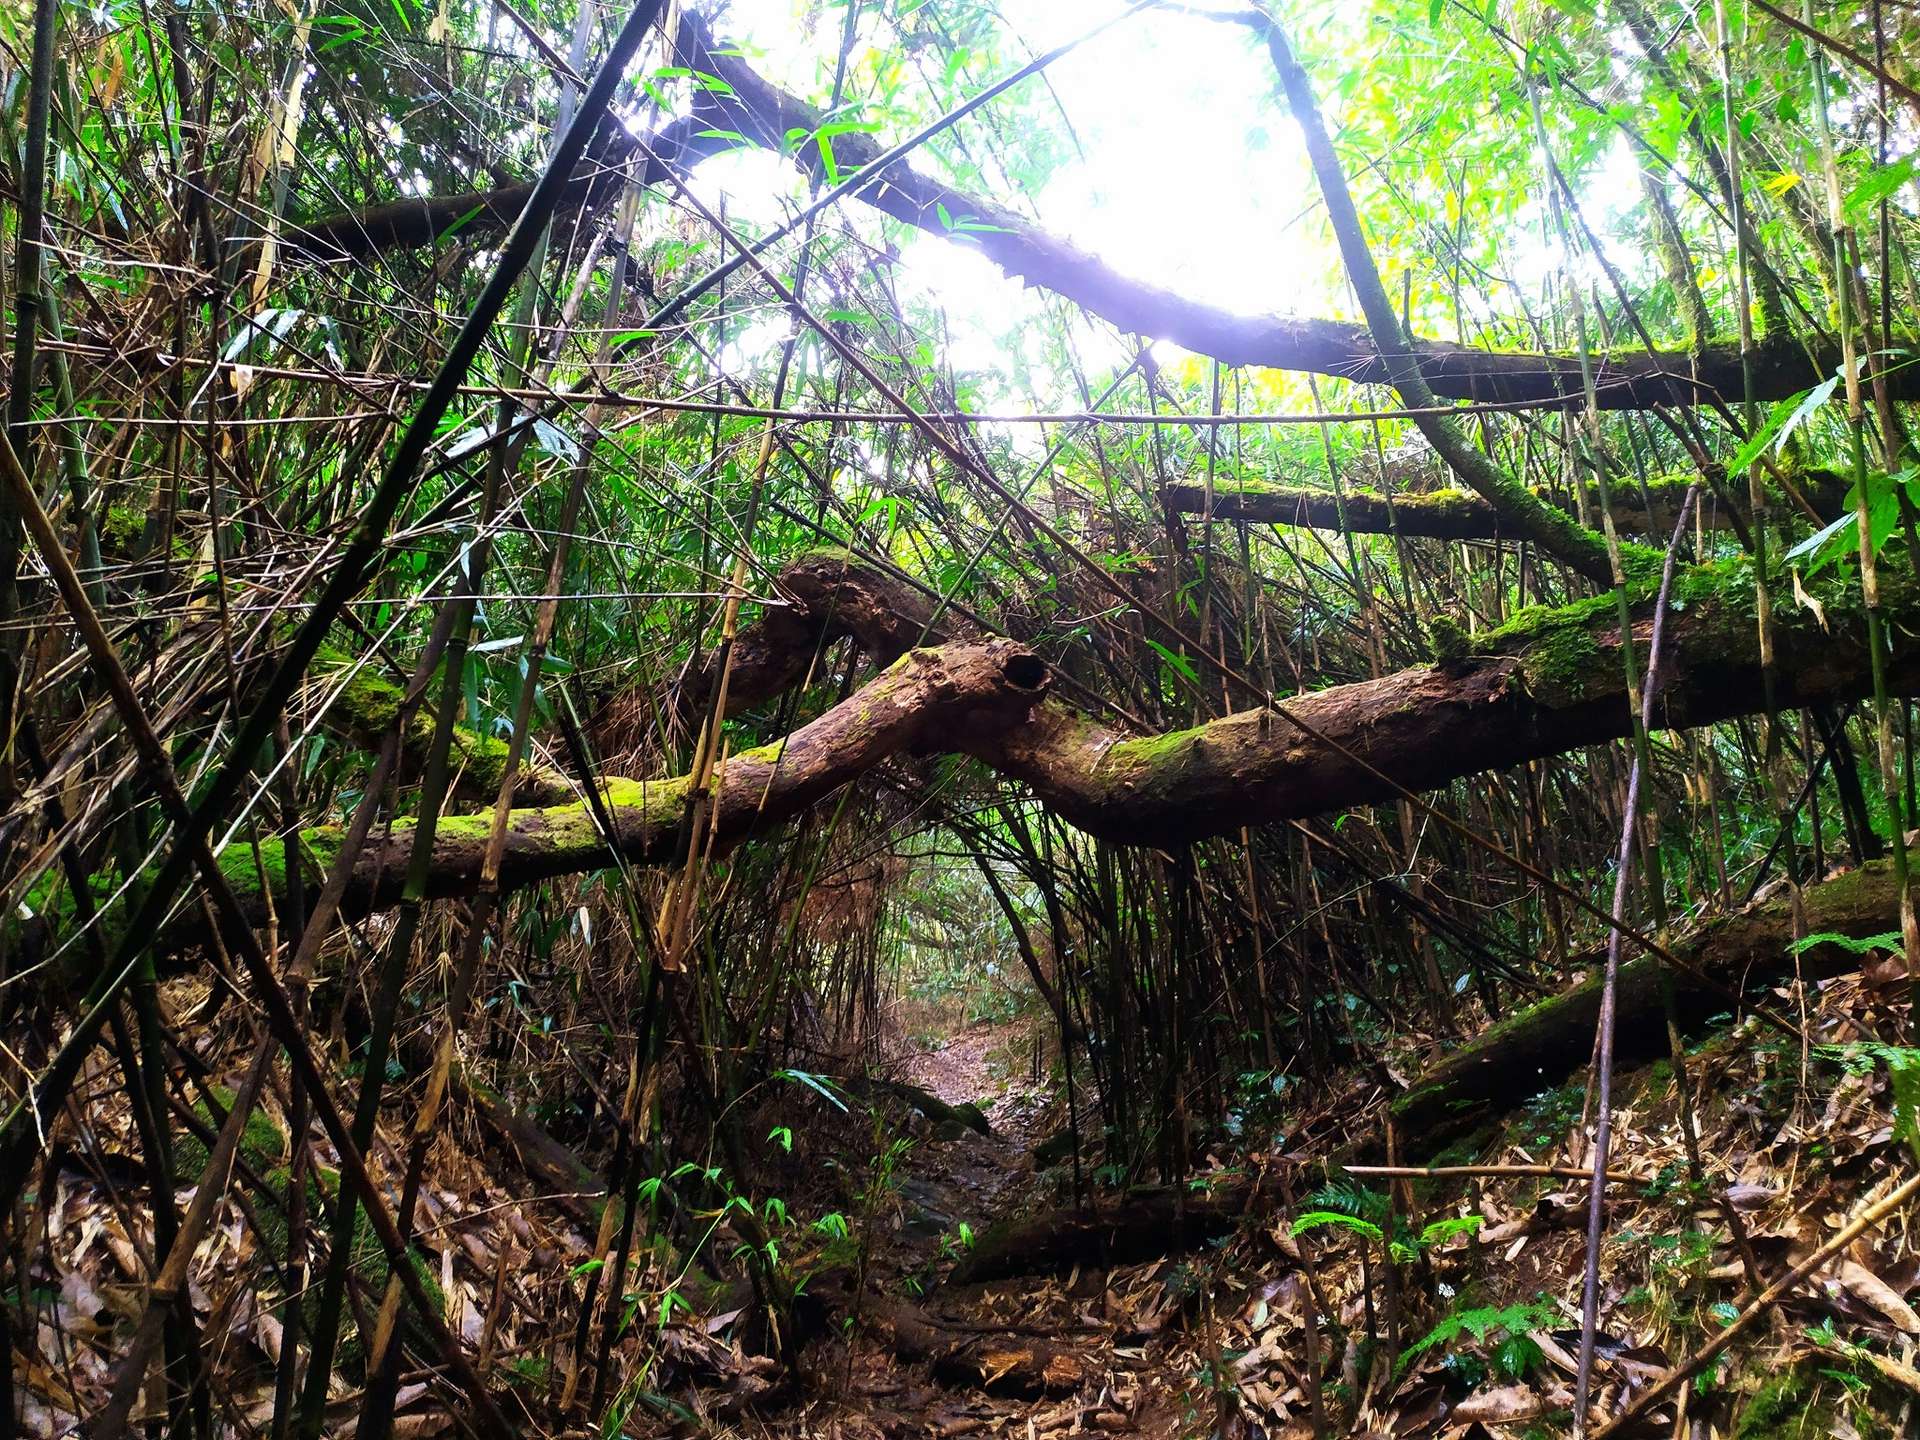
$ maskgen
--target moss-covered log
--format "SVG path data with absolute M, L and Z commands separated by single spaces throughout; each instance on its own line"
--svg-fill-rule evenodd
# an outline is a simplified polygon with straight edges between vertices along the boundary
M 1213 1192 L 1193 1193 L 1170 1187 L 1146 1187 L 1132 1191 L 1115 1202 L 1083 1212 L 1068 1208 L 1009 1220 L 989 1228 L 956 1267 L 951 1278 L 957 1284 L 984 1282 L 1015 1276 L 1063 1272 L 1078 1264 L 1118 1265 L 1180 1253 L 1229 1234 L 1252 1200 L 1252 1189 L 1243 1182 Z
M 406 688 L 377 671 L 371 664 L 358 665 L 346 654 L 327 647 L 316 658 L 313 673 L 319 697 L 330 700 L 322 721 L 329 728 L 374 749 L 399 720 Z M 450 742 L 451 787 L 454 794 L 489 801 L 497 794 L 505 772 L 509 746 L 506 741 L 455 725 Z M 564 774 L 536 763 L 523 763 L 514 785 L 516 799 L 527 805 L 550 804 L 567 799 L 576 792 Z M 428 706 L 414 708 L 401 737 L 402 752 L 418 769 L 430 751 L 436 719 Z
M 1023 720 L 1050 683 L 1045 665 L 1017 643 L 1000 640 L 912 651 L 847 700 L 779 742 L 728 755 L 718 770 L 709 803 L 713 849 L 724 853 L 755 833 L 777 825 L 893 756 L 943 749 L 953 734 L 984 736 Z M 638 867 L 683 861 L 693 793 L 685 776 L 651 780 L 609 779 L 602 796 L 616 833 L 604 836 L 589 803 L 519 808 L 511 811 L 499 883 L 507 891 L 558 876 L 606 868 L 617 856 Z M 363 914 L 399 903 L 416 827 L 407 820 L 396 824 L 360 851 L 342 905 L 347 914 Z M 426 897 L 471 895 L 477 884 L 493 818 L 486 814 L 439 818 Z M 232 843 L 219 853 L 220 862 L 241 902 L 264 916 L 266 894 L 284 898 L 287 860 L 280 840 Z M 72 906 L 57 889 L 40 895 L 11 937 L 23 955 L 40 955 L 61 938 Z M 301 831 L 296 856 L 316 882 L 337 856 L 343 830 L 330 824 Z M 202 917 L 189 910 L 175 933 L 186 939 L 199 934 Z
M 941 747 L 952 733 L 990 734 L 1022 719 L 1047 688 L 1046 667 L 1021 646 L 1005 641 L 913 651 L 848 700 L 781 741 L 726 757 L 711 798 L 714 847 L 724 853 L 755 831 L 779 824 L 892 756 Z M 693 796 L 684 776 L 651 780 L 609 780 L 603 796 L 618 833 L 608 843 L 586 802 L 514 810 L 509 825 L 500 882 L 505 889 L 606 866 L 615 851 L 630 864 L 648 866 L 684 859 L 683 829 Z M 444 816 L 438 823 L 429 894 L 439 896 L 470 893 L 477 881 L 492 817 Z M 365 911 L 396 902 L 414 838 L 409 822 L 362 851 L 348 905 Z M 330 859 L 339 837 L 333 826 L 304 831 L 306 846 L 321 863 Z
M 1120 843 L 1168 845 L 1397 798 L 1399 785 L 1415 792 L 1629 733 L 1616 603 L 1609 594 L 1560 608 L 1526 611 L 1504 627 L 1470 639 L 1454 631 L 1436 637 L 1437 664 L 1295 697 L 1276 709 L 1241 712 L 1189 729 L 1147 738 L 1128 734 L 1049 698 L 1046 665 L 1014 641 L 962 642 L 912 651 L 863 689 L 784 740 L 729 757 L 712 800 L 715 843 L 721 851 L 795 814 L 896 754 L 967 753 L 1031 788 L 1041 803 L 1085 831 Z M 1687 571 L 1676 586 L 1666 642 L 1672 676 L 1662 694 L 1658 724 L 1681 729 L 1758 711 L 1762 701 L 1750 572 L 1743 561 Z M 618 833 L 604 837 L 587 803 L 516 809 L 511 815 L 500 884 L 507 889 L 606 866 L 615 851 L 635 866 L 681 861 L 691 796 L 684 778 L 608 781 L 604 797 Z M 1780 598 L 1775 611 L 1780 707 L 1861 696 L 1871 683 L 1856 590 L 1842 579 L 1813 586 L 1829 630 L 1807 608 Z M 485 815 L 441 819 L 427 893 L 435 897 L 468 894 L 477 882 L 491 818 Z M 397 902 L 413 838 L 412 823 L 400 823 L 358 857 L 346 907 L 363 913 Z M 1896 642 L 1887 677 L 1900 693 L 1920 691 L 1920 591 L 1908 580 L 1882 586 Z M 243 898 L 285 885 L 285 861 L 277 843 L 231 846 L 221 859 Z M 301 844 L 317 875 L 338 851 L 338 828 L 305 830 Z M 39 929 L 59 931 L 60 901 L 37 903 Z M 1652 608 L 1641 595 L 1635 637 L 1644 655 Z
M 1393 1104 L 1392 1111 L 1410 1157 L 1417 1160 L 1465 1131 L 1497 1106 L 1511 1106 L 1559 1083 L 1585 1063 L 1591 1049 L 1599 1005 L 1601 954 L 1583 957 L 1591 973 L 1582 983 L 1503 1019 L 1469 1043 L 1449 1052 Z M 1735 987 L 1763 988 L 1793 971 L 1793 916 L 1785 894 L 1711 922 L 1674 949 L 1701 972 Z M 1897 929 L 1897 889 L 1888 864 L 1877 863 L 1803 890 L 1808 932 L 1860 937 Z M 1662 963 L 1644 954 L 1621 965 L 1617 990 L 1616 1057 L 1620 1062 L 1651 1058 L 1668 1052 L 1661 1000 Z M 1690 1025 L 1731 1007 L 1727 995 L 1684 974 L 1672 975 L 1681 1022 Z M 1798 958 L 1802 973 L 1814 978 L 1858 967 L 1859 956 L 1842 946 L 1816 944 Z
M 1294 697 L 1275 711 L 1245 711 L 1172 734 L 1138 738 L 1051 701 L 1038 707 L 1029 723 L 963 746 L 1030 787 L 1049 808 L 1088 832 L 1120 842 L 1166 844 L 1230 833 L 1242 826 L 1306 817 L 1397 797 L 1396 785 L 1415 791 L 1627 735 L 1629 721 L 1616 602 L 1610 594 L 1560 608 L 1525 611 L 1506 626 L 1469 639 L 1455 630 L 1436 636 L 1439 664 Z M 1751 573 L 1744 561 L 1686 571 L 1677 583 L 1665 643 L 1670 674 L 1655 722 L 1662 728 L 1688 728 L 1755 712 L 1763 705 Z M 1856 586 L 1837 580 L 1815 587 L 1830 629 L 1784 595 L 1775 601 L 1780 708 L 1864 694 L 1871 683 Z M 1889 683 L 1906 694 L 1920 687 L 1920 648 L 1904 637 L 1889 660 Z M 1920 594 L 1909 580 L 1888 603 L 1902 638 L 1920 628 Z M 1651 627 L 1651 598 L 1643 592 L 1636 607 L 1636 649 L 1644 656 Z
M 1165 339 L 1226 363 L 1315 373 L 1365 383 L 1386 383 L 1391 375 L 1362 325 L 1228 310 L 1121 273 L 1072 242 L 1041 229 L 1007 206 L 939 181 L 900 160 L 853 194 L 893 218 L 945 240 L 962 230 L 967 244 L 1007 273 L 1060 295 L 1125 332 Z M 715 43 L 702 20 L 683 12 L 676 45 L 677 63 L 725 82 L 699 91 L 687 131 L 658 135 L 649 147 L 683 169 L 741 139 L 780 154 L 812 172 L 826 169 L 816 141 L 794 145 L 789 137 L 818 135 L 824 120 L 817 110 L 758 75 L 733 45 Z M 513 187 L 395 203 L 334 216 L 305 226 L 300 248 L 313 255 L 363 254 L 430 242 L 455 227 L 466 237 L 504 228 L 518 211 Z M 1737 342 L 1703 342 L 1693 353 L 1622 348 L 1595 357 L 1596 392 L 1602 407 L 1623 409 L 1741 399 L 1743 374 Z M 1414 341 L 1425 381 L 1440 398 L 1492 402 L 1581 400 L 1580 362 L 1575 356 L 1486 350 L 1428 340 Z M 1771 401 L 1807 389 L 1833 373 L 1840 360 L 1837 348 L 1809 351 L 1795 342 L 1762 345 L 1753 358 L 1754 397 Z M 869 136 L 842 132 L 831 139 L 835 176 L 871 165 L 887 147 Z M 1886 377 L 1899 398 L 1920 393 L 1920 371 L 1903 366 Z M 611 173 L 619 156 L 609 151 L 601 168 Z
M 1184 481 L 1166 485 L 1160 494 L 1174 513 L 1211 516 L 1214 520 L 1264 523 L 1358 533 L 1398 533 L 1404 537 L 1470 540 L 1515 539 L 1512 525 L 1503 525 L 1497 511 L 1476 493 L 1455 487 L 1390 497 L 1370 490 L 1350 490 L 1343 498 L 1326 489 L 1247 482 L 1215 485 L 1210 501 L 1205 484 Z M 1612 498 L 1616 523 L 1623 531 L 1664 536 L 1671 531 L 1691 480 L 1665 476 L 1649 482 L 1645 498 L 1636 484 L 1619 483 Z M 1840 515 L 1847 487 L 1830 473 L 1818 472 L 1801 477 L 1802 494 L 1824 522 Z M 1709 528 L 1731 528 L 1733 517 L 1708 497 L 1700 512 Z M 1563 510 L 1573 510 L 1573 496 L 1535 488 L 1535 495 Z M 1589 512 L 1598 515 L 1599 493 L 1589 485 Z M 1780 513 L 1790 513 L 1782 497 Z
M 950 1104 L 928 1090 L 904 1081 L 866 1076 L 841 1077 L 836 1083 L 845 1091 L 869 1101 L 882 1097 L 896 1100 L 938 1125 L 959 1126 L 983 1136 L 992 1134 L 991 1125 L 980 1105 L 971 1101 L 956 1105 Z

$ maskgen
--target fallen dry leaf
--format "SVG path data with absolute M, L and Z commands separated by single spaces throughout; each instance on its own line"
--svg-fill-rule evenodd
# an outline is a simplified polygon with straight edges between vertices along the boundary
M 1453 1421 L 1499 1424 L 1534 1418 L 1544 1411 L 1544 1403 L 1536 1392 L 1524 1384 L 1515 1384 L 1494 1389 L 1477 1392 L 1454 1406 L 1450 1416 Z
M 1870 1270 L 1853 1260 L 1842 1260 L 1837 1267 L 1834 1278 L 1847 1293 L 1886 1317 L 1898 1329 L 1907 1334 L 1920 1334 L 1920 1316 L 1888 1285 Z

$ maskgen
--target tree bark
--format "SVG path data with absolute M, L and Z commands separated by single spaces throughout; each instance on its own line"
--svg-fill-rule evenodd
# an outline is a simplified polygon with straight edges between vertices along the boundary
M 1068 1342 L 1020 1335 L 1004 1329 L 952 1323 L 908 1303 L 886 1300 L 873 1307 L 869 1318 L 897 1357 L 907 1362 L 928 1364 L 935 1379 L 950 1386 L 977 1387 L 991 1394 L 1033 1397 L 1045 1394 L 1068 1394 L 1080 1389 L 1093 1374 L 1083 1355 Z
M 441 239 L 480 239 L 505 231 L 517 217 L 534 187 L 531 181 L 436 197 L 411 197 L 325 217 L 301 226 L 290 226 L 285 242 L 289 257 L 314 263 L 333 264 L 427 246 Z M 671 166 L 688 170 L 710 156 L 735 148 L 730 140 L 704 132 L 712 127 L 695 115 L 672 120 L 638 144 L 619 126 L 571 176 L 557 210 L 563 215 L 614 197 L 623 181 L 621 167 L 637 148 L 646 156 L 638 178 L 643 185 L 659 185 Z
M 614 863 L 644 866 L 683 861 L 692 804 L 712 804 L 714 847 L 722 852 L 792 816 L 897 754 L 966 753 L 1030 788 L 1045 806 L 1088 833 L 1120 843 L 1169 846 L 1385 800 L 1629 734 L 1616 599 L 1607 594 L 1558 609 L 1529 611 L 1481 636 L 1444 635 L 1439 663 L 1312 693 L 1166 735 L 1133 737 L 1050 698 L 1046 664 L 1015 641 L 958 642 L 910 652 L 857 693 L 781 741 L 728 757 L 711 797 L 694 796 L 685 777 L 608 781 L 604 798 L 618 833 L 604 837 L 587 803 L 513 810 L 499 884 L 505 890 Z M 1656 722 L 1663 728 L 1695 727 L 1758 711 L 1763 701 L 1750 575 L 1742 561 L 1685 571 L 1675 588 L 1667 641 L 1672 670 Z M 1785 708 L 1862 696 L 1872 685 L 1856 588 L 1842 577 L 1809 586 L 1825 617 L 1783 599 L 1776 616 L 1777 705 Z M 477 880 L 491 817 L 445 817 L 438 828 L 428 896 L 467 895 Z M 360 914 L 398 902 L 413 830 L 403 822 L 361 853 L 345 904 Z M 1884 609 L 1901 642 L 1888 659 L 1888 687 L 1899 694 L 1920 692 L 1920 647 L 1905 642 L 1920 625 L 1920 588 L 1907 579 L 1883 588 Z M 251 846 L 236 843 L 220 856 L 232 885 L 263 910 L 261 886 L 284 887 L 285 865 L 277 841 L 262 842 L 260 865 Z M 305 830 L 301 845 L 322 867 L 340 842 L 337 826 Z M 1644 653 L 1651 624 L 1649 595 L 1637 603 L 1636 644 Z M 42 945 L 61 917 L 59 905 L 30 924 Z M 887 601 L 879 590 L 853 609 L 879 616 Z M 769 660 L 756 684 L 773 685 L 787 670 Z M 860 584 L 860 573 L 842 563 L 833 584 Z
M 1625 736 L 1630 728 L 1615 598 L 1605 594 L 1561 609 L 1524 612 L 1511 624 L 1472 639 L 1452 634 L 1439 664 L 1293 697 L 1276 710 L 1245 711 L 1165 736 L 1134 738 L 1052 701 L 1037 706 L 1029 722 L 976 742 L 955 741 L 1007 776 L 1025 781 L 1048 808 L 1091 834 L 1123 843 L 1168 845 L 1397 798 L 1400 786 L 1419 793 L 1461 778 Z M 1739 565 L 1687 571 L 1677 583 L 1667 642 L 1672 672 L 1655 721 L 1660 728 L 1689 728 L 1756 712 L 1764 703 L 1749 571 Z M 1775 617 L 1780 708 L 1864 695 L 1872 683 L 1856 589 L 1836 580 L 1817 588 L 1830 633 L 1805 609 L 1783 599 Z M 1920 647 L 1907 644 L 1889 658 L 1889 684 L 1903 694 L 1920 687 Z M 1644 655 L 1651 627 L 1650 601 L 1644 594 L 1636 608 L 1635 648 Z M 1909 633 L 1920 617 L 1911 583 L 1896 606 Z M 1338 753 L 1292 720 L 1298 720 L 1347 751 Z
M 1398 1133 L 1409 1140 L 1413 1159 L 1432 1153 L 1488 1115 L 1564 1082 L 1589 1056 L 1600 997 L 1598 954 L 1582 960 L 1595 973 L 1570 989 L 1506 1018 L 1430 1067 L 1391 1107 Z M 1735 988 L 1763 987 L 1794 971 L 1792 899 L 1783 895 L 1710 922 L 1675 949 L 1680 956 Z M 1809 934 L 1834 933 L 1856 938 L 1890 931 L 1897 925 L 1897 892 L 1888 864 L 1877 862 L 1802 891 Z M 1652 1060 L 1669 1053 L 1660 993 L 1662 966 L 1655 957 L 1645 955 L 1622 964 L 1618 975 L 1616 1059 Z M 1691 1026 L 1731 1006 L 1726 995 L 1681 973 L 1669 971 L 1682 1023 Z M 1861 956 L 1838 945 L 1814 945 L 1798 959 L 1801 972 L 1812 980 L 1858 968 Z
M 513 809 L 498 881 L 502 891 L 614 865 L 653 866 L 684 861 L 693 805 L 711 806 L 711 842 L 717 854 L 802 812 L 822 798 L 894 756 L 948 749 L 955 733 L 980 737 L 1024 720 L 1049 686 L 1048 668 L 1028 650 L 1006 640 L 912 651 L 848 699 L 782 740 L 724 757 L 709 795 L 696 795 L 685 777 L 607 780 L 601 796 L 616 833 L 604 835 L 588 802 Z M 341 908 L 348 916 L 382 910 L 400 902 L 413 841 L 413 822 L 400 822 L 360 850 Z M 492 824 L 492 815 L 442 817 L 437 824 L 426 899 L 471 895 L 477 883 Z M 243 903 L 265 918 L 267 894 L 283 904 L 288 860 L 281 840 L 267 837 L 258 846 L 238 841 L 219 851 L 220 866 Z M 20 955 L 38 958 L 58 938 L 72 912 L 71 897 L 63 896 L 11 931 Z M 318 878 L 338 851 L 342 828 L 326 824 L 301 831 L 295 860 Z M 169 950 L 204 938 L 204 916 L 188 909 L 161 939 Z M 99 922 L 111 926 L 121 908 L 103 907 Z
M 1398 533 L 1405 537 L 1462 540 L 1519 539 L 1491 505 L 1474 492 L 1452 488 L 1389 497 L 1373 491 L 1348 491 L 1342 500 L 1329 490 L 1252 482 L 1215 485 L 1210 503 L 1204 483 L 1181 481 L 1164 486 L 1160 495 L 1174 513 L 1211 516 L 1214 520 L 1264 523 L 1356 533 Z M 1672 530 L 1681 500 L 1692 482 L 1679 477 L 1650 481 L 1647 491 L 1654 504 L 1650 515 L 1635 485 L 1620 483 L 1612 497 L 1616 524 L 1624 531 L 1664 535 Z M 1824 521 L 1840 515 L 1847 487 L 1831 475 L 1804 476 L 1807 499 Z M 1709 504 L 1702 511 L 1710 529 L 1732 528 L 1732 518 L 1723 507 Z M 1535 489 L 1541 499 L 1571 513 L 1572 499 Z M 1589 508 L 1598 509 L 1598 493 L 1589 487 Z

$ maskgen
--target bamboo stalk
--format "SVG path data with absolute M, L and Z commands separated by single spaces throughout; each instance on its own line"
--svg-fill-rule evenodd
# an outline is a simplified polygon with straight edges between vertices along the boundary
M 1556 1165 L 1512 1163 L 1431 1166 L 1427 1167 L 1394 1165 L 1343 1165 L 1343 1169 L 1351 1175 L 1384 1178 L 1559 1178 L 1590 1181 L 1594 1178 L 1592 1168 Z M 1610 1182 L 1633 1184 L 1642 1183 L 1651 1178 L 1623 1170 L 1607 1170 L 1606 1177 Z

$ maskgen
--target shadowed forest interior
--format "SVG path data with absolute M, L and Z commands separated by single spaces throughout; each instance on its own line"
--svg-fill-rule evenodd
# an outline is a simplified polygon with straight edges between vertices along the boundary
M 1920 13 L 1906 0 L 459 0 L 15 0 L 0 31 L 0 1440 L 428 1440 L 428 1436 L 1331 1440 L 1893 1438 L 1920 1421 L 1920 937 L 1911 882 L 1920 655 Z

